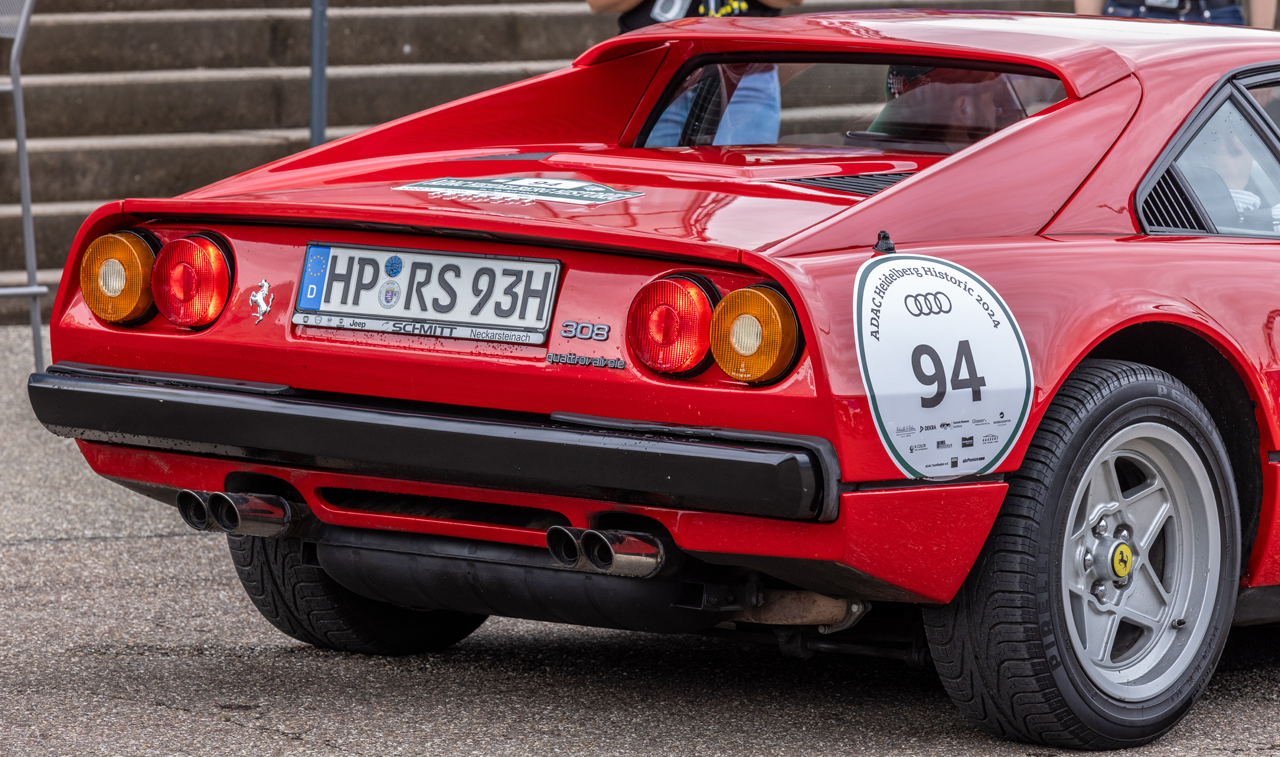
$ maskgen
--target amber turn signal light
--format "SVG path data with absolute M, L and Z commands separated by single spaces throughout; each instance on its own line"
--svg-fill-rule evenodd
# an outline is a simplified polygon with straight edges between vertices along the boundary
M 770 287 L 755 286 L 730 292 L 717 306 L 713 316 L 710 334 L 711 350 L 716 362 L 728 376 L 749 383 L 763 383 L 779 377 L 793 363 L 798 347 L 798 326 L 794 312 L 785 297 Z
M 135 320 L 143 316 L 152 305 L 151 274 L 155 256 L 150 246 L 141 237 L 129 232 L 118 232 L 97 238 L 86 249 L 80 268 L 80 289 L 87 305 L 98 318 L 110 323 L 122 323 Z
M 220 315 L 228 300 L 231 278 L 228 261 L 217 244 L 204 236 L 192 236 L 170 241 L 160 250 L 152 276 L 152 290 L 157 307 L 162 315 L 174 325 L 196 328 L 210 324 Z

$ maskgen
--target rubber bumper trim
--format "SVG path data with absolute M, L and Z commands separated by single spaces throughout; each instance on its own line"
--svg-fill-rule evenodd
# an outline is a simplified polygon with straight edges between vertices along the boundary
M 838 472 L 811 451 L 812 437 L 793 445 L 780 444 L 776 434 L 758 443 L 585 428 L 536 416 L 508 419 L 470 415 L 460 410 L 420 412 L 298 396 L 274 396 L 211 388 L 213 379 L 196 386 L 162 385 L 95 373 L 62 371 L 57 365 L 30 377 L 27 390 L 37 418 L 54 434 L 89 441 L 282 464 L 332 471 L 655 506 L 714 511 L 796 520 L 835 518 L 834 508 L 823 506 L 838 489 Z

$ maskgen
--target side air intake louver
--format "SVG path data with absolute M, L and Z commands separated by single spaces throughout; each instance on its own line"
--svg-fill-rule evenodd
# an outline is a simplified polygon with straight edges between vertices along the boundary
M 887 173 L 844 176 L 828 176 L 792 179 L 785 180 L 785 182 L 845 192 L 858 195 L 869 196 L 888 188 L 915 174 L 911 173 Z
M 1206 233 L 1208 228 L 1194 202 L 1174 175 L 1174 169 L 1170 168 L 1154 185 L 1143 202 L 1141 209 L 1144 223 L 1149 231 L 1158 232 L 1185 231 Z

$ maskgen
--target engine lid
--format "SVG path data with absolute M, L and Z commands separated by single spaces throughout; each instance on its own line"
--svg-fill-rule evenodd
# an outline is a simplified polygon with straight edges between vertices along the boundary
M 623 234 L 630 246 L 663 248 L 670 244 L 703 246 L 708 256 L 722 258 L 732 250 L 760 250 L 850 208 L 893 182 L 868 182 L 865 188 L 810 183 L 807 179 L 868 175 L 909 176 L 946 156 L 798 146 L 759 148 L 723 148 L 621 149 L 504 153 L 404 156 L 287 171 L 258 170 L 182 196 L 192 210 L 293 216 L 321 211 L 327 219 L 366 220 L 553 237 L 567 233 L 601 242 Z

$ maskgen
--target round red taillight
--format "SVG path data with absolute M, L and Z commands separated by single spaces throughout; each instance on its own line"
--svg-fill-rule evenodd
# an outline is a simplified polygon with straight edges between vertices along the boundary
M 155 304 L 162 315 L 177 326 L 200 327 L 211 323 L 221 314 L 229 296 L 231 274 L 227 259 L 216 243 L 204 237 L 193 236 L 172 241 L 165 245 L 157 256 L 151 277 L 151 285 Z
M 660 373 L 679 374 L 706 367 L 710 346 L 710 326 L 714 305 L 707 292 L 714 292 L 710 285 L 705 289 L 693 280 L 676 277 L 651 282 L 638 292 L 630 307 L 627 326 L 628 341 L 635 358 L 649 368 Z

